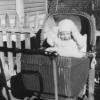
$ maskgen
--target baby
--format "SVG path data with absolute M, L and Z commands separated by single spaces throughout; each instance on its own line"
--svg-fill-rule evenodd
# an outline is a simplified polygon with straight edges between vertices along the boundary
M 58 27 L 54 27 L 54 33 L 50 33 L 53 35 L 48 36 L 47 39 L 48 44 L 52 46 L 49 48 L 48 47 L 46 51 L 56 51 L 59 55 L 69 57 L 75 57 L 80 58 L 86 55 L 85 54 L 84 52 L 86 52 L 86 35 L 84 36 L 81 35 L 77 27 L 73 21 L 69 19 L 65 19 L 63 20 L 58 23 Z

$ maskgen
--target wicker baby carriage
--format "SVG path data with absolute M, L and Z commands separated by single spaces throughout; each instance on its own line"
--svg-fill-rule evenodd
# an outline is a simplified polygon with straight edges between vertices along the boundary
M 44 55 L 46 54 L 30 54 L 32 55 L 27 54 L 23 54 L 22 57 L 21 61 L 23 82 L 26 89 L 30 91 L 32 91 L 33 95 L 38 96 L 41 98 L 48 99 L 54 99 L 59 100 L 68 99 L 74 99 L 83 98 L 83 95 L 87 96 L 88 100 L 93 100 L 94 98 L 94 79 L 95 69 L 95 65 L 92 61 L 95 57 L 94 53 L 92 57 L 85 56 L 87 57 L 81 58 L 66 57 L 60 56 L 56 56 L 56 57 L 52 54 L 48 55 L 50 54 Z M 59 0 L 53 0 L 49 2 L 49 5 L 48 10 L 49 14 L 46 19 L 44 25 L 45 26 L 45 24 L 49 25 L 49 27 L 51 22 L 49 20 L 51 17 L 52 16 L 56 22 L 58 22 L 63 19 L 67 18 L 69 16 L 76 16 L 80 17 L 82 25 L 82 28 L 81 33 L 83 34 L 87 34 L 87 53 L 92 52 L 94 52 L 95 48 L 95 28 L 95 19 L 92 13 L 93 13 L 92 4 L 90 1 L 90 0 Z M 43 36 L 44 36 L 42 31 L 41 40 L 41 46 L 43 46 L 44 41 L 45 41 Z M 84 89 L 85 85 L 87 87 Z M 45 27 L 43 27 L 43 31 L 44 29 Z M 83 92 L 85 89 L 85 93 Z M 50 22 L 49 23 L 49 24 L 46 23 Z

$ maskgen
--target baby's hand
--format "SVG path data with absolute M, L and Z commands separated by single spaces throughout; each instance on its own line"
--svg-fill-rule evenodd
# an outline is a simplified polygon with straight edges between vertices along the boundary
M 53 54 L 57 56 L 58 55 L 59 55 L 55 49 L 55 47 L 51 47 L 49 48 L 48 48 L 45 50 L 45 54 Z
M 56 51 L 55 47 L 50 47 L 45 50 L 51 52 Z

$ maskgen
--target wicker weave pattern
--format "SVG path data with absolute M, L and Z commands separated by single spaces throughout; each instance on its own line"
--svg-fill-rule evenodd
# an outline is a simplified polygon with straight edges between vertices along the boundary
M 99 31 L 100 29 L 100 10 L 97 11 L 96 12 L 95 10 L 94 15 L 96 19 L 96 27 Z
M 90 0 L 62 0 L 62 2 L 59 0 L 58 3 L 58 7 L 57 4 L 57 0 L 53 0 L 50 4 L 49 13 L 52 13 L 50 14 L 58 12 L 56 13 L 63 13 L 76 12 L 81 12 L 79 11 L 89 13 L 91 12 L 91 6 L 90 8 L 91 4 Z
M 82 14 L 83 16 L 83 13 L 86 13 L 90 15 L 90 14 L 94 14 L 94 15 L 96 19 L 96 26 L 99 31 L 100 29 L 100 0 L 58 0 L 58 7 L 57 4 L 57 0 L 51 0 L 50 4 L 48 5 L 50 5 L 49 8 L 49 12 L 50 14 L 61 13 L 65 13 L 63 14 L 67 13 L 71 13 Z
M 58 56 L 55 60 L 57 71 L 58 86 L 58 90 L 59 98 L 62 98 L 63 96 L 63 99 L 58 99 L 60 100 L 64 100 L 64 98 L 73 97 L 77 97 L 80 91 L 86 82 L 88 75 L 89 63 L 89 59 L 87 58 L 70 58 L 66 57 Z M 43 92 L 43 97 L 48 98 L 54 98 L 54 83 L 53 68 L 52 59 L 51 61 L 50 57 L 42 55 L 28 55 L 24 54 L 26 55 L 22 55 L 22 64 L 21 62 L 22 68 L 22 72 L 24 71 L 28 71 L 28 72 L 32 71 L 34 73 L 29 75 L 28 75 L 24 73 L 23 78 L 23 82 L 26 88 L 30 90 L 39 92 L 40 91 L 39 84 L 39 80 L 38 76 L 36 76 L 35 77 L 34 72 L 40 73 L 38 74 L 42 76 L 41 77 L 43 82 L 43 86 L 41 86 L 43 89 L 42 94 Z

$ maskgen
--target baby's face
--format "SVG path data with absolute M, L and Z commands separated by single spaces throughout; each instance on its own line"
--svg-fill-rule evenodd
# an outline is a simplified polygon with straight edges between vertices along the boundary
M 62 40 L 70 40 L 71 38 L 71 31 L 59 31 L 58 33 L 58 37 Z

